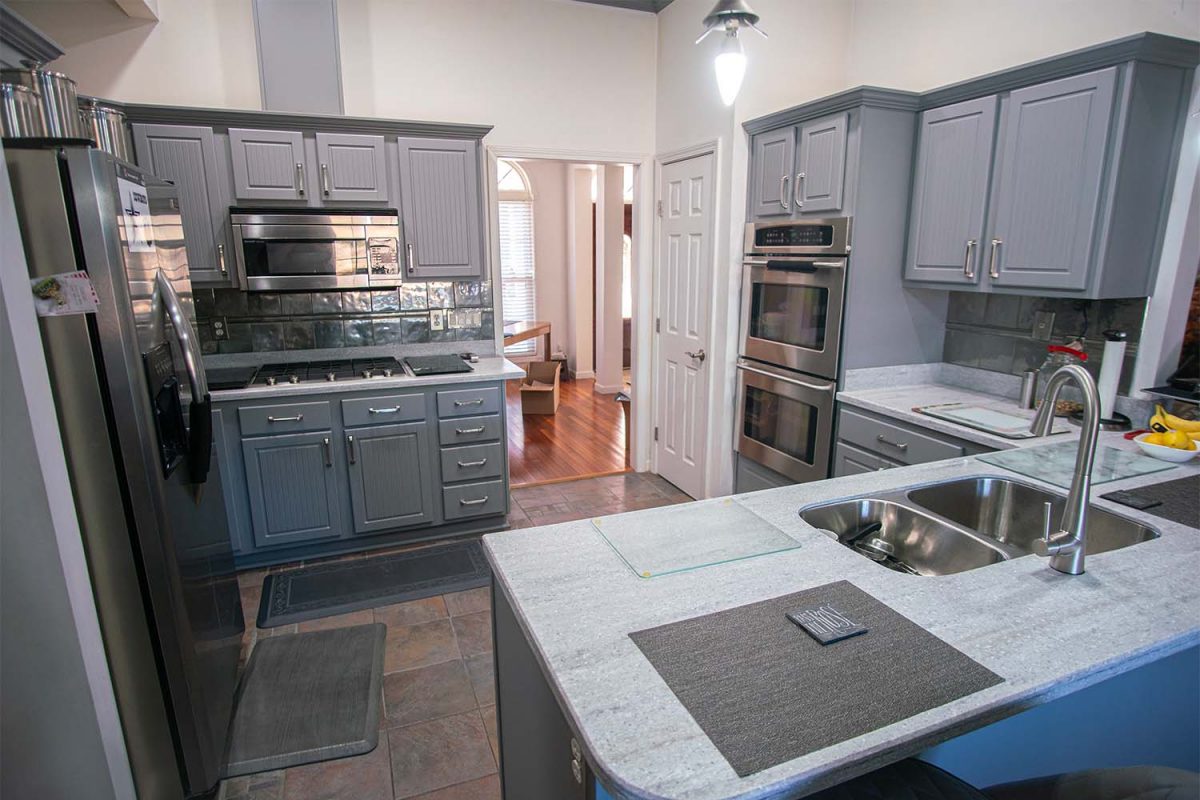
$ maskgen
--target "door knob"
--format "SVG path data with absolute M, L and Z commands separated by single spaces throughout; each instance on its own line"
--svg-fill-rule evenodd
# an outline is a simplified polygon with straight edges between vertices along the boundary
M 702 348 L 701 350 L 694 352 L 685 351 L 685 355 L 693 359 L 703 362 L 707 356 L 705 352 Z

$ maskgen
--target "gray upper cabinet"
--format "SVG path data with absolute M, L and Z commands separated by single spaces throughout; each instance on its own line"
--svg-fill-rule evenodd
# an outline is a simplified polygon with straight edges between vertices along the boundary
M 385 202 L 389 199 L 384 136 L 317 132 L 316 139 L 321 199 L 330 201 Z
M 1094 251 L 1116 77 L 1115 67 L 1013 91 L 1002 103 L 1002 126 L 997 151 L 997 166 L 992 195 L 988 243 L 988 277 L 997 286 L 1043 289 L 1084 290 Z
M 234 196 L 237 200 L 304 201 L 309 193 L 309 177 L 306 173 L 303 139 L 300 131 L 229 128 L 229 137 L 234 184 Z
M 793 184 L 793 209 L 796 214 L 824 214 L 841 210 L 846 166 L 847 114 L 841 113 L 804 123 L 798 128 L 799 150 Z
M 346 442 L 354 528 L 355 533 L 370 533 L 432 522 L 434 507 L 427 422 L 346 429 Z
M 341 532 L 338 492 L 339 483 L 330 431 L 315 432 L 243 439 L 242 446 L 254 542 L 258 548 L 338 536 Z
M 791 212 L 791 192 L 792 168 L 795 161 L 795 127 L 788 127 L 783 129 L 759 134 L 752 138 L 751 149 L 750 213 L 753 218 L 766 218 L 788 216 Z
M 990 96 L 924 112 L 920 118 L 918 148 L 910 214 L 910 228 L 904 276 L 910 280 L 974 285 L 979 281 L 986 206 L 995 132 L 997 97 Z
M 482 206 L 476 141 L 399 138 L 398 143 L 405 247 L 405 275 L 417 279 L 435 279 L 449 277 L 477 277 L 483 274 Z
M 228 222 L 226 209 L 222 199 L 220 171 L 217 164 L 213 128 L 202 126 L 147 124 L 134 124 L 132 128 L 138 165 L 157 176 L 175 183 L 178 190 L 191 280 L 197 283 L 230 283 Z

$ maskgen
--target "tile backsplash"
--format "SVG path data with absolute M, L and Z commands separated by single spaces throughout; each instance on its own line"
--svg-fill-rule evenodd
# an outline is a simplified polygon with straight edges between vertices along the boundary
M 447 281 L 407 284 L 387 290 L 251 293 L 233 289 L 195 289 L 194 296 L 200 338 L 204 354 L 259 352 L 446 342 L 491 341 L 494 335 L 493 289 L 490 281 Z M 222 327 L 226 334 L 223 339 L 216 335 Z
M 1128 337 L 1119 390 L 1123 395 L 1129 392 L 1145 311 L 1145 299 L 1095 300 L 1091 301 L 1027 296 L 950 292 L 943 355 L 944 362 L 1017 375 L 1027 369 L 1037 369 L 1045 361 L 1047 344 L 1063 344 L 1081 337 L 1089 357 L 1085 366 L 1098 377 L 1104 341 L 1103 331 L 1113 329 L 1125 330 Z M 1047 328 L 1035 328 L 1039 321 L 1049 322 L 1047 315 L 1053 315 L 1053 323 Z

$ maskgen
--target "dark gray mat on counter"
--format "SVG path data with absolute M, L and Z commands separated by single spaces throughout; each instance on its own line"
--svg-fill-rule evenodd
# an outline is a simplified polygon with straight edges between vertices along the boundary
M 630 634 L 633 640 L 739 776 L 743 777 L 904 719 L 997 684 L 1003 679 L 845 580 L 804 591 Z M 791 610 L 831 605 L 869 632 L 824 647 L 784 616 Z
M 1200 474 L 1163 483 L 1127 490 L 1126 494 L 1149 500 L 1161 502 L 1161 505 L 1145 509 L 1143 513 L 1152 515 L 1196 528 L 1200 528 Z M 1101 496 L 1119 503 L 1121 501 L 1106 494 Z
M 330 562 L 266 575 L 256 624 L 262 629 L 488 585 L 492 575 L 478 539 L 426 547 L 394 554 Z
M 230 734 L 230 746 L 226 778 L 371 752 L 378 743 L 381 709 L 382 679 L 386 624 L 373 624 L 269 638 L 256 643 L 240 683 Z

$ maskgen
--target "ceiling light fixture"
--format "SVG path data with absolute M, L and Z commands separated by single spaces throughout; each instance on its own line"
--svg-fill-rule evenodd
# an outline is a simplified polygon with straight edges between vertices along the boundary
M 725 106 L 732 106 L 743 82 L 746 68 L 746 57 L 738 36 L 739 29 L 746 26 L 766 38 L 766 34 L 757 27 L 759 16 L 752 11 L 744 0 L 719 0 L 704 21 L 705 31 L 696 41 L 697 45 L 715 31 L 722 30 L 726 34 L 720 49 L 714 60 L 714 66 L 720 95 Z

